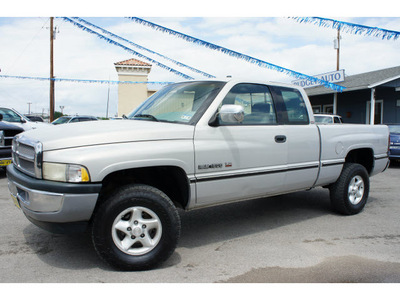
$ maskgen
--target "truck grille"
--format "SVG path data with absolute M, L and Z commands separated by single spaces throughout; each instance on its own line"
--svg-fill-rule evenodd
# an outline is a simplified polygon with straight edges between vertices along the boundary
M 11 147 L 14 136 L 24 131 L 22 130 L 24 129 L 19 130 L 15 129 L 2 129 L 4 130 L 0 130 L 0 147 Z
M 14 138 L 12 146 L 12 158 L 14 166 L 25 174 L 38 178 L 42 178 L 42 172 L 41 168 L 42 164 L 42 144 L 39 142 L 30 140 L 22 136 L 23 137 L 19 137 Z

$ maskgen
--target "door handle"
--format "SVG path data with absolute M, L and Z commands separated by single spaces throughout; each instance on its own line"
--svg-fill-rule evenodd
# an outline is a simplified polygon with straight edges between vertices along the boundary
M 286 136 L 284 135 L 279 135 L 275 136 L 275 142 L 278 143 L 285 143 L 286 141 Z

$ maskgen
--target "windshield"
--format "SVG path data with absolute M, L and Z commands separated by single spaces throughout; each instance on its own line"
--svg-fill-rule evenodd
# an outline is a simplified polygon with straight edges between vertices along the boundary
M 67 123 L 71 118 L 72 117 L 61 117 L 52 122 L 52 124 L 56 125 L 61 124 Z
M 395 134 L 400 134 L 400 125 L 388 125 L 390 133 Z
M 131 113 L 128 116 L 129 119 L 154 121 L 190 124 L 195 124 L 201 116 L 203 112 L 225 84 L 224 82 L 208 82 L 187 82 L 168 85 L 150 97 Z
M 0 108 L 0 115 L 1 113 L 3 117 L 3 121 L 12 122 L 16 122 L 21 123 L 21 117 L 16 113 L 13 110 L 5 108 Z

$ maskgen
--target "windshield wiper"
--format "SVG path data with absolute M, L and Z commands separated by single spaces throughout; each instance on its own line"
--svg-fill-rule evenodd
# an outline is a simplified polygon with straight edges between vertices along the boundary
M 155 116 L 148 114 L 138 114 L 133 117 L 134 119 L 138 118 L 142 118 L 149 119 L 153 121 L 159 122 L 159 121 Z

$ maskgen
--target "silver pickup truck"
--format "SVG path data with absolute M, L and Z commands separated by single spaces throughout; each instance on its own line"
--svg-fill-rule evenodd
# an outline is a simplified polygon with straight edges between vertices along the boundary
M 220 81 L 192 81 L 173 84 L 165 87 L 145 101 L 124 120 L 91 122 L 63 125 L 29 131 L 19 135 L 13 140 L 13 162 L 7 169 L 9 188 L 15 203 L 32 223 L 52 232 L 66 232 L 90 229 L 96 252 L 115 268 L 126 270 L 140 270 L 153 268 L 167 259 L 175 250 L 180 234 L 180 218 L 177 209 L 189 210 L 227 203 L 282 194 L 322 186 L 330 189 L 330 200 L 335 211 L 347 215 L 359 213 L 365 206 L 369 192 L 369 177 L 384 171 L 388 165 L 389 132 L 387 126 L 353 125 L 316 125 L 308 98 L 301 88 L 290 85 L 264 82 L 224 80 Z

